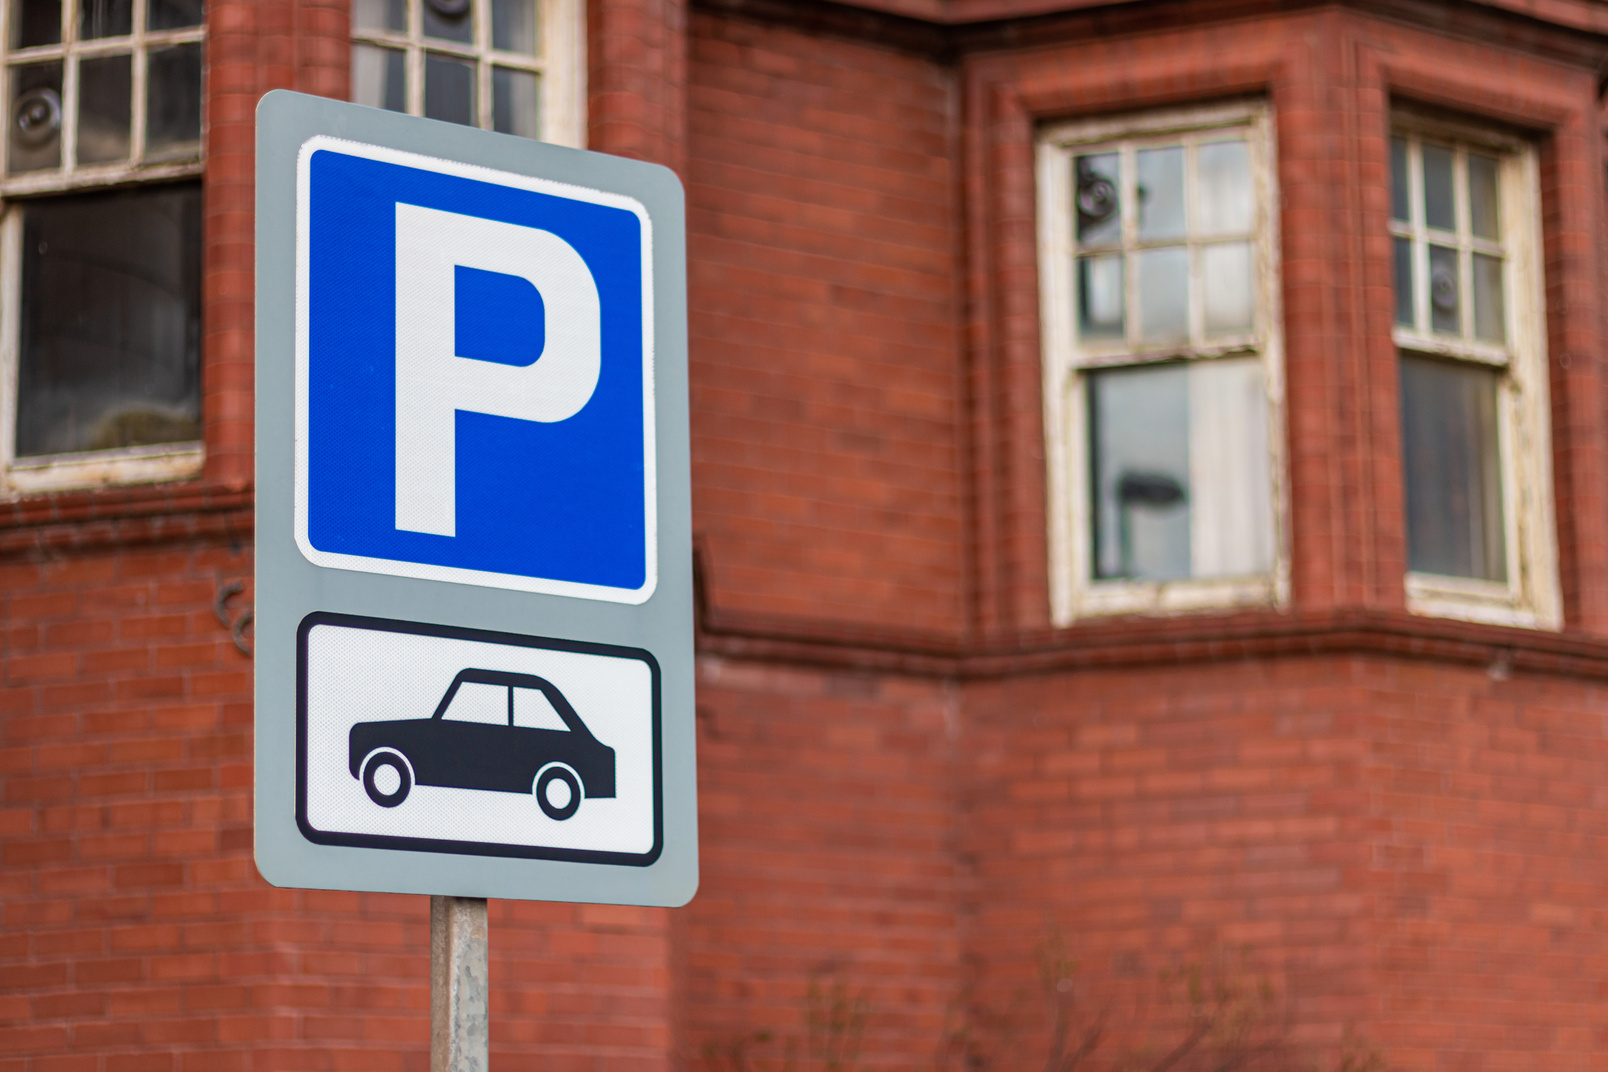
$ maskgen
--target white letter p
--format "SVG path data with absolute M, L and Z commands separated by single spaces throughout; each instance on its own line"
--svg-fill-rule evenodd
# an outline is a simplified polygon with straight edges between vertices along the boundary
M 540 229 L 400 203 L 396 205 L 396 421 L 395 528 L 452 537 L 456 534 L 455 419 L 458 410 L 537 422 L 558 422 L 576 415 L 593 396 L 600 373 L 600 301 L 595 279 L 579 253 L 561 237 Z M 455 268 L 459 266 L 519 277 L 534 285 L 546 310 L 545 348 L 534 364 L 520 367 L 462 357 L 456 353 Z

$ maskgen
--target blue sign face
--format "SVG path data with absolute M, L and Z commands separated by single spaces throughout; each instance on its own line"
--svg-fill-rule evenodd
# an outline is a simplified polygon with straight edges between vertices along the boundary
M 302 149 L 296 536 L 304 555 L 318 565 L 631 603 L 646 601 L 655 585 L 649 222 L 644 209 L 630 198 L 318 137 Z

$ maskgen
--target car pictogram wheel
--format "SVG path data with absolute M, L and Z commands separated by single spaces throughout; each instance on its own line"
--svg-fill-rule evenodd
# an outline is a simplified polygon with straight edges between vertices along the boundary
M 559 821 L 566 820 L 575 814 L 582 799 L 582 790 L 578 778 L 569 768 L 556 764 L 543 769 L 538 775 L 535 783 L 534 794 L 541 809 L 549 818 Z
M 363 785 L 371 800 L 383 807 L 395 807 L 404 801 L 412 788 L 414 781 L 410 766 L 404 757 L 394 751 L 378 750 L 365 759 L 362 774 Z

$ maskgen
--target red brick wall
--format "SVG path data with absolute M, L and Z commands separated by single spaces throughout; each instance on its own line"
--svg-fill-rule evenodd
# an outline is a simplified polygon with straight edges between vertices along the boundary
M 959 628 L 962 596 L 961 494 L 957 437 L 959 309 L 957 300 L 953 82 L 942 66 L 896 52 L 699 15 L 693 19 L 690 59 L 688 188 L 695 528 L 703 538 L 713 590 L 726 608 L 947 633 Z
M 959 708 L 956 689 L 946 683 L 842 672 L 821 672 L 707 658 L 700 662 L 699 705 L 701 884 L 699 896 L 679 914 L 678 998 L 685 1009 L 683 1059 L 704 1063 L 706 1047 L 724 1048 L 761 1029 L 775 1034 L 772 1043 L 755 1047 L 756 1057 L 776 1062 L 789 1042 L 803 1043 L 812 985 L 828 996 L 838 984 L 868 1009 L 863 1058 L 869 1067 L 920 1067 L 931 1056 L 961 984 L 958 893 L 960 869 L 953 851 Z
M 1092 1001 L 1142 990 L 1156 971 L 1209 953 L 1245 947 L 1292 1000 L 1296 1035 L 1315 1044 L 1336 1045 L 1348 1027 L 1381 1046 L 1396 1069 L 1587 1068 L 1600 1052 L 1601 982 L 1608 977 L 1608 950 L 1600 926 L 1608 863 L 1595 848 L 1608 833 L 1601 788 L 1608 776 L 1604 685 L 1389 659 L 1354 657 L 1130 669 L 974 685 L 964 691 L 965 751 L 978 760 L 964 780 L 968 809 L 962 848 L 979 862 L 967 909 L 975 922 L 967 951 L 997 992 L 1031 984 L 1034 946 L 1052 926 L 1071 938 Z

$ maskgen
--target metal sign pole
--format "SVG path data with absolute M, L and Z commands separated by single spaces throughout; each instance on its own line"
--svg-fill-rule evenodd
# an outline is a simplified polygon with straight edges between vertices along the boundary
M 483 898 L 431 896 L 431 1072 L 489 1072 L 488 949 L 487 901 Z

